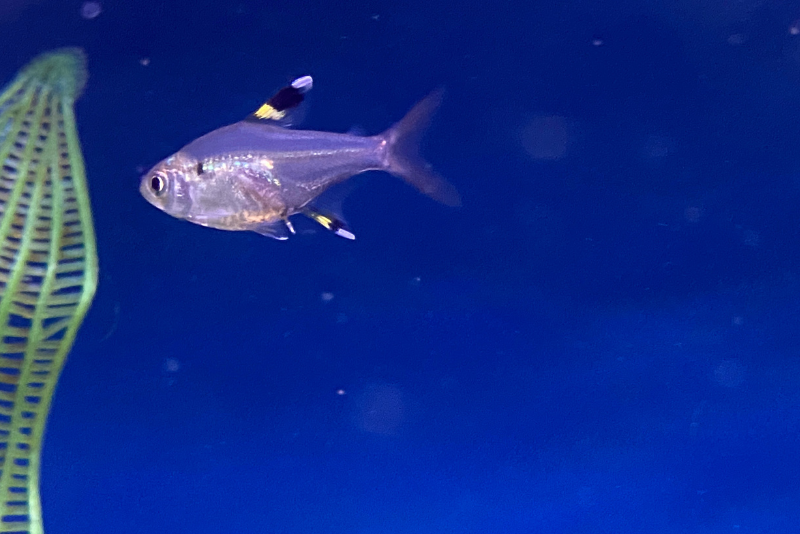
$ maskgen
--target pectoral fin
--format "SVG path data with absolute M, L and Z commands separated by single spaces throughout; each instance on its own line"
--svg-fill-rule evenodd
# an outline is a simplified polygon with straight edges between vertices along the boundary
M 294 229 L 288 221 L 280 221 L 269 223 L 264 223 L 257 226 L 252 229 L 255 232 L 268 237 L 278 240 L 287 240 L 291 234 L 294 234 Z

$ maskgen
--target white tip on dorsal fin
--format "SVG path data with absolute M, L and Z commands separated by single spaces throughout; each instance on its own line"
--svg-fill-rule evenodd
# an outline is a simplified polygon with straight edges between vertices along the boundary
M 302 94 L 308 92 L 313 86 L 313 81 L 312 77 L 307 75 L 298 78 L 293 81 L 290 85 L 297 90 Z

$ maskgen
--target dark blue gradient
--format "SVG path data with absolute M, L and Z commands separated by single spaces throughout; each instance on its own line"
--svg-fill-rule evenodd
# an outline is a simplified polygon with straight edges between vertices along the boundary
M 46 533 L 553 533 L 797 533 L 800 522 L 800 69 L 800 9 L 789 1 L 442 2 L 105 1 L 96 19 L 81 18 L 81 1 L 38 0 L 0 11 L 0 79 L 7 80 L 35 54 L 59 46 L 82 46 L 90 58 L 90 81 L 76 109 L 93 201 L 101 268 L 100 288 L 61 378 L 48 426 L 41 470 Z M 286 82 L 308 73 L 316 79 L 303 128 L 380 133 L 433 88 L 446 86 L 446 99 L 426 138 L 424 156 L 462 192 L 464 208 L 446 209 L 384 173 L 362 175 L 343 206 L 357 240 L 351 243 L 306 223 L 289 242 L 206 229 L 170 218 L 140 199 L 137 182 L 145 169 L 203 133 L 243 118 Z

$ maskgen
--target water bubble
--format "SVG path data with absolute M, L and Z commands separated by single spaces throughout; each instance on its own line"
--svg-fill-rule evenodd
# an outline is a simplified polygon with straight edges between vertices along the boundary
M 93 19 L 100 15 L 102 11 L 102 7 L 100 3 L 95 1 L 87 1 L 83 3 L 80 12 L 82 17 L 88 20 Z
M 695 223 L 699 222 L 703 215 L 703 211 L 702 207 L 698 206 L 691 205 L 686 207 L 684 211 L 684 220 L 690 223 Z
M 167 358 L 164 362 L 163 367 L 164 371 L 168 373 L 175 373 L 179 371 L 181 367 L 180 361 L 175 358 Z

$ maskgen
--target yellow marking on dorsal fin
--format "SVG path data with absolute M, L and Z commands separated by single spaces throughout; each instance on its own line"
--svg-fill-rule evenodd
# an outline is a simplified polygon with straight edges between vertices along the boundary
M 273 120 L 279 120 L 285 117 L 287 111 L 278 111 L 277 109 L 267 102 L 262 105 L 259 109 L 255 111 L 253 115 L 259 119 L 266 120 L 270 119 Z

